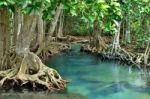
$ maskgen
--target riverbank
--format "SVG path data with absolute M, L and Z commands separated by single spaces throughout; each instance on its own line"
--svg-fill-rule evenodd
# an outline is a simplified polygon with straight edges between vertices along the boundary
M 121 57 L 121 55 L 113 54 L 108 51 L 104 52 L 100 52 L 92 49 L 90 46 L 90 37 L 86 36 L 87 37 L 79 36 L 68 36 L 68 38 L 63 42 L 52 42 L 49 47 L 49 49 L 52 53 L 51 57 L 52 56 L 54 56 L 62 52 L 67 52 L 71 51 L 71 45 L 76 44 L 82 45 L 81 46 L 80 52 L 81 50 L 81 52 L 85 52 L 91 54 L 93 54 L 99 57 L 103 60 L 103 59 L 106 60 L 111 60 L 122 61 L 120 62 L 125 63 L 129 65 L 138 66 L 139 69 L 141 64 L 137 64 L 134 62 L 130 60 L 132 59 L 127 58 L 125 54 L 127 53 L 123 53 Z M 133 45 L 127 47 L 127 48 L 124 46 L 122 47 L 126 50 L 128 51 L 126 52 L 133 53 L 134 53 L 136 49 L 131 46 Z M 112 40 L 112 38 L 106 36 L 102 38 L 106 43 L 108 45 L 110 45 Z M 138 52 L 141 52 L 141 50 L 138 50 Z M 132 60 L 137 60 L 135 59 L 134 59 Z
M 57 41 L 53 41 L 49 43 L 49 46 L 38 55 L 43 61 L 46 61 L 50 58 L 58 54 L 62 53 L 66 53 L 71 51 L 71 45 L 77 43 L 81 44 L 85 44 L 89 43 L 89 37 L 85 37 L 79 36 L 81 37 L 72 36 L 68 35 L 68 36 L 63 38 L 63 39 Z M 45 55 L 43 54 L 48 53 Z
M 102 39 L 105 43 L 106 47 L 106 49 L 102 51 L 97 50 L 95 46 L 91 45 L 90 37 L 78 37 L 81 38 L 77 40 L 72 43 L 77 43 L 81 44 L 81 52 L 84 52 L 96 55 L 102 58 L 102 59 L 111 60 L 117 60 L 122 62 L 123 63 L 139 68 L 150 69 L 150 64 L 146 64 L 145 62 L 146 60 L 145 49 L 141 48 L 137 48 L 137 47 L 134 43 L 134 42 L 130 44 L 127 45 L 123 44 L 117 47 L 118 48 L 114 51 L 113 52 L 114 48 L 113 50 L 113 45 L 111 44 L 113 41 L 112 37 L 107 36 L 103 36 L 105 37 L 102 37 Z M 149 59 L 150 58 L 146 59 L 149 60 Z M 78 38 L 77 36 L 76 38 Z M 84 42 L 85 41 L 87 42 Z

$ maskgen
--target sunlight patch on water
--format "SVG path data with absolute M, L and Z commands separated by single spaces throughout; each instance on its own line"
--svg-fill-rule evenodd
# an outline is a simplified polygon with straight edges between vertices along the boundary
M 146 86 L 146 83 L 143 79 L 139 78 L 137 79 L 133 82 L 133 85 L 140 86 Z

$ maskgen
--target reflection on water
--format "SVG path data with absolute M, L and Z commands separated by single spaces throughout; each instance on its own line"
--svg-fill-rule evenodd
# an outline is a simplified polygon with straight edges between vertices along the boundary
M 150 87 L 146 86 L 145 82 L 141 77 L 139 71 L 128 67 L 126 66 L 121 66 L 118 64 L 114 62 L 101 62 L 97 57 L 83 53 L 79 53 L 75 52 L 65 55 L 67 54 L 60 55 L 52 58 L 49 62 L 49 66 L 54 68 L 58 70 L 59 72 L 63 77 L 63 78 L 68 79 L 72 81 L 68 86 L 68 92 L 71 93 L 75 93 L 80 94 L 86 96 L 90 99 L 150 99 Z

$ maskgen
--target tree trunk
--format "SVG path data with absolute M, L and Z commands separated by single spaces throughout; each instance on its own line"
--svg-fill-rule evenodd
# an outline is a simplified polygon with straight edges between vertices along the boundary
M 148 63 L 149 56 L 150 50 L 150 42 L 148 42 L 147 47 L 144 54 L 144 64 L 147 65 Z
M 130 27 L 131 22 L 130 24 L 130 18 L 128 16 L 126 19 L 126 25 L 125 36 L 125 40 L 126 44 L 129 43 L 131 43 L 131 27 L 130 29 L 131 25 Z
M 149 64 L 149 60 L 150 48 L 150 41 L 149 39 L 147 45 L 144 55 L 144 63 L 145 65 Z M 148 21 L 146 24 L 147 35 L 150 36 L 150 26 L 149 28 L 150 25 Z
M 115 22 L 115 23 L 117 27 L 117 32 L 115 34 L 114 41 L 113 41 L 111 53 L 116 53 L 119 52 L 117 51 L 121 49 L 120 46 L 120 40 L 119 42 L 120 38 L 120 32 L 121 22 Z
M 5 24 L 3 20 L 3 16 L 2 18 L 3 14 L 3 10 L 0 10 L 0 64 L 4 54 L 3 50 L 4 52 L 3 48 L 4 50 L 3 45 L 3 39 L 4 29 L 5 25 L 4 27 Z
M 13 40 L 13 45 L 15 50 L 15 48 L 17 39 L 19 38 L 17 38 L 19 34 L 20 35 L 22 24 L 23 26 L 23 16 L 20 11 L 21 10 L 16 9 L 16 10 L 14 14 L 14 27 Z
M 62 10 L 60 15 L 59 22 L 59 26 L 57 35 L 58 39 L 59 37 L 63 37 L 63 24 L 64 20 L 63 9 L 60 10 Z
M 10 43 L 9 38 L 9 21 L 7 9 L 2 9 L 1 11 L 0 9 L 1 17 L 1 29 L 3 36 L 3 51 L 4 51 L 3 55 L 7 53 L 8 53 L 9 49 L 9 41 Z
M 91 45 L 93 51 L 102 52 L 104 52 L 107 48 L 107 44 L 106 46 L 105 42 L 101 36 L 101 34 L 102 30 L 100 29 L 99 29 L 98 25 L 99 25 L 97 21 L 95 21 L 94 25 L 93 38 L 91 42 L 92 42 Z
M 10 45 L 10 39 L 9 35 L 10 37 L 9 32 L 9 18 L 7 9 L 0 9 L 0 65 L 1 69 L 0 67 L 1 70 L 6 69 L 7 69 L 8 64 L 9 66 L 8 61 L 6 56 L 8 55 L 10 48 L 9 49 Z M 5 63 L 4 65 L 4 61 L 6 61 Z
M 44 39 L 45 37 L 44 27 L 44 23 L 42 18 L 42 14 L 41 14 L 39 15 L 38 16 L 37 24 L 38 34 L 38 42 L 37 42 L 39 47 L 36 53 L 37 55 L 40 54 L 43 48 L 44 47 L 45 47 Z
M 52 21 L 50 27 L 48 31 L 48 37 L 47 35 L 48 39 L 47 37 L 47 43 L 46 44 L 50 42 L 51 41 L 51 37 L 52 37 L 58 22 L 58 20 L 60 16 L 61 12 L 63 8 L 63 4 L 60 4 L 57 9 L 55 13 L 54 19 Z
M 16 44 L 16 53 L 20 54 L 23 53 L 29 52 L 29 49 L 33 34 L 32 36 L 33 32 L 34 34 L 36 24 L 36 20 L 35 16 L 31 16 L 25 15 L 23 19 L 24 24 L 21 26 L 21 30 L 20 34 L 16 34 L 18 35 L 18 38 Z

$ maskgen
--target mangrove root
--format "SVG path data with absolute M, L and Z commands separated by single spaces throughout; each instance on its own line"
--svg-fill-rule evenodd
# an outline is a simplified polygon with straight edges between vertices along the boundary
M 60 75 L 59 75 L 57 71 L 51 68 L 50 68 L 43 64 L 39 57 L 35 54 L 31 52 L 29 52 L 25 54 L 21 62 L 20 66 L 17 66 L 13 68 L 4 71 L 0 71 L 0 87 L 3 89 L 9 89 L 16 88 L 16 87 L 20 89 L 25 88 L 33 90 L 38 89 L 42 90 L 57 91 L 61 91 L 66 89 L 66 84 L 68 81 L 62 79 Z

